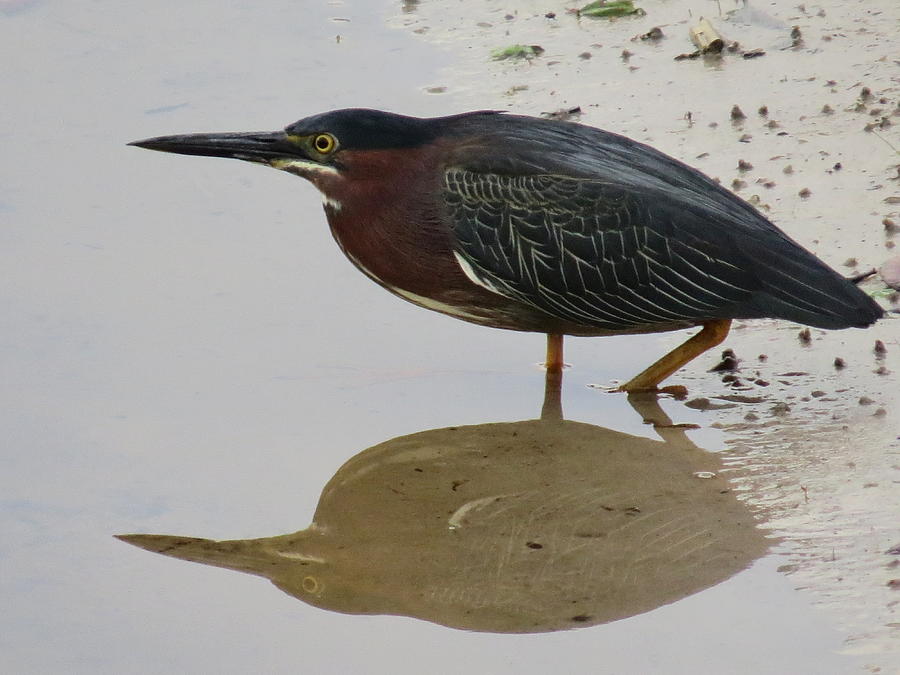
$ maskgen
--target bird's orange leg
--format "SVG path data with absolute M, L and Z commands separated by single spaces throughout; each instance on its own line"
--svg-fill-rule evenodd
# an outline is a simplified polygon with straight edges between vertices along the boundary
M 561 372 L 563 368 L 563 342 L 564 336 L 561 334 L 547 334 L 547 354 L 545 363 L 545 367 L 548 372 Z
M 655 391 L 659 383 L 692 360 L 713 347 L 721 343 L 727 337 L 731 324 L 730 318 L 705 322 L 701 331 L 679 346 L 668 353 L 646 369 L 621 386 L 618 390 L 628 392 Z

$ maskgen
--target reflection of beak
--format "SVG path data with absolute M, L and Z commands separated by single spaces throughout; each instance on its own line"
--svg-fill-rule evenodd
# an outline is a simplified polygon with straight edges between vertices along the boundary
M 310 160 L 299 146 L 289 140 L 285 131 L 269 132 L 209 133 L 162 136 L 133 142 L 128 145 L 149 149 L 180 154 L 232 158 L 248 161 L 269 164 L 278 159 L 297 159 Z
M 188 561 L 201 563 L 270 578 L 276 576 L 274 572 L 282 565 L 289 566 L 296 563 L 299 558 L 314 562 L 321 562 L 321 559 L 294 553 L 287 557 L 278 554 L 272 547 L 271 540 L 252 540 L 218 541 L 208 539 L 166 535 L 126 534 L 114 536 L 125 542 L 149 551 Z

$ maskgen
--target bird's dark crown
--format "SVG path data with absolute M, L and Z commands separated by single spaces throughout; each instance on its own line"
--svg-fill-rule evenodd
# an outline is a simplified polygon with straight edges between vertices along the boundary
M 288 135 L 304 136 L 326 132 L 336 137 L 342 149 L 361 150 L 408 148 L 415 147 L 429 143 L 442 135 L 448 126 L 463 118 L 497 114 L 497 111 L 480 111 L 445 117 L 421 118 L 401 115 L 373 109 L 351 108 L 336 110 L 309 116 L 284 128 Z

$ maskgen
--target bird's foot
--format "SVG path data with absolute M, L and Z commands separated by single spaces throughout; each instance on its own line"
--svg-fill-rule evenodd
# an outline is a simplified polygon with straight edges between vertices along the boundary
M 612 390 L 612 391 L 624 393 L 631 395 L 650 395 L 654 396 L 663 395 L 667 395 L 678 400 L 683 400 L 687 398 L 688 394 L 688 389 L 682 385 L 671 385 L 663 387 L 649 387 L 629 386 L 627 383 Z

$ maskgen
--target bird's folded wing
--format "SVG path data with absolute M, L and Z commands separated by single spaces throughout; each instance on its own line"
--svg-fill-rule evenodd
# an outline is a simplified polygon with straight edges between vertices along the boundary
M 740 313 L 736 310 L 760 285 L 739 251 L 734 251 L 727 233 L 717 229 L 714 219 L 683 204 L 676 204 L 665 194 L 642 194 L 606 181 L 553 175 L 506 176 L 457 168 L 446 171 L 444 179 L 444 202 L 452 221 L 458 261 L 473 281 L 559 318 L 581 324 L 613 329 L 700 321 Z

